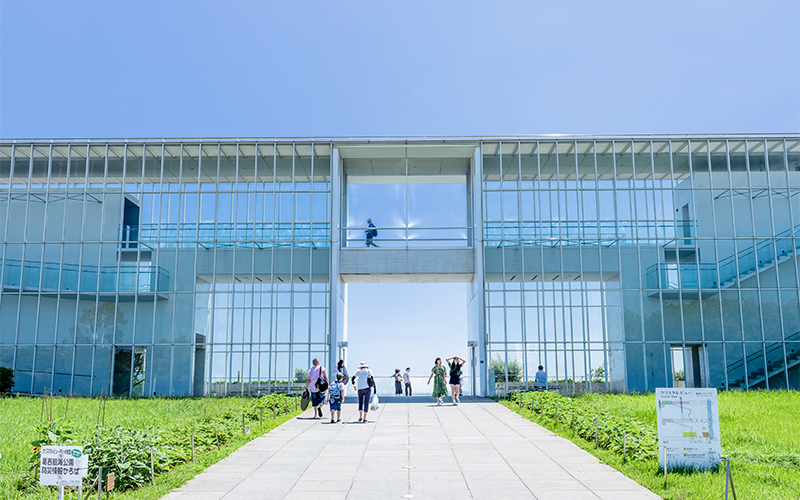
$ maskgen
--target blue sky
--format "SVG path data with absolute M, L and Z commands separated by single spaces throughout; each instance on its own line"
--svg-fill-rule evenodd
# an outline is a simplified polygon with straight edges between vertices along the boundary
M 100 2 L 22 2 L 0 1 L 0 138 L 269 137 L 432 135 L 799 132 L 800 128 L 800 5 L 797 1 L 549 2 Z M 458 329 L 465 309 L 463 286 L 442 287 L 402 285 L 371 288 L 365 285 L 351 289 L 351 334 L 369 337 L 409 335 L 407 360 L 432 332 L 456 331 L 447 342 L 464 343 Z M 386 327 L 397 316 L 385 304 L 403 305 L 417 312 L 407 330 Z M 414 362 L 428 365 L 429 352 Z M 392 369 L 396 363 L 386 361 L 380 370 Z M 387 321 L 375 325 L 375 311 Z
M 786 132 L 800 130 L 800 43 L 797 26 L 800 4 L 795 0 L 756 3 L 751 1 L 603 2 L 224 2 L 18 2 L 3 0 L 0 17 L 0 137 L 196 137 L 533 134 L 544 133 L 641 133 Z

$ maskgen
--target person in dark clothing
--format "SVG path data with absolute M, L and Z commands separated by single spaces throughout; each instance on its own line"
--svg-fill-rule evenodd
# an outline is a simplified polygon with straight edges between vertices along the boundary
M 462 369 L 461 369 L 465 362 L 465 360 L 456 356 L 451 358 L 446 359 L 450 372 L 450 378 L 449 383 L 451 387 L 451 393 L 454 405 L 456 405 L 460 402 Z
M 367 219 L 369 229 L 365 230 L 366 240 L 366 246 L 369 247 L 371 246 L 378 247 L 378 245 L 374 243 L 373 239 L 378 235 L 378 230 L 373 228 L 377 227 L 373 223 L 371 218 Z
M 403 395 L 403 389 L 402 385 L 403 381 L 403 378 L 400 372 L 400 369 L 396 369 L 393 375 L 393 377 L 395 384 L 395 395 L 398 396 Z

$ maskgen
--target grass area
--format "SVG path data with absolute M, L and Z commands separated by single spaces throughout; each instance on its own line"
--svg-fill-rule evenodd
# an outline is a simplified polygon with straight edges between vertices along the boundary
M 296 415 L 293 400 L 281 400 L 232 397 L 218 398 L 108 399 L 105 406 L 105 425 L 100 435 L 108 439 L 113 429 L 146 430 L 166 452 L 162 453 L 160 474 L 157 467 L 156 484 L 122 492 L 113 491 L 110 498 L 158 498 L 226 456 L 243 444 L 266 432 Z M 0 499 L 52 499 L 54 494 L 49 488 L 37 487 L 21 492 L 16 485 L 19 475 L 10 475 L 6 473 L 28 470 L 33 441 L 37 439 L 42 411 L 42 398 L 0 398 Z M 67 406 L 67 398 L 53 398 L 52 403 L 53 420 L 60 420 L 69 409 L 66 422 L 78 437 L 74 443 L 80 445 L 97 438 L 98 413 L 102 421 L 101 399 L 71 398 Z M 196 434 L 196 460 L 192 463 L 186 453 L 188 440 L 193 430 Z M 251 428 L 250 434 L 241 434 L 241 414 L 248 412 L 246 425 Z M 275 417 L 268 404 L 280 403 L 280 409 Z M 44 420 L 48 418 L 51 403 L 49 399 L 45 401 Z M 214 427 L 221 438 L 221 446 L 217 449 Z M 263 424 L 259 424 L 261 413 L 259 405 L 265 407 Z M 71 492 L 65 498 L 75 498 L 77 493 Z M 89 474 L 96 479 L 96 470 Z M 145 466 L 149 469 L 149 458 Z
M 800 392 L 769 391 L 735 392 L 719 392 L 720 431 L 723 457 L 800 466 Z M 525 417 L 574 442 L 587 451 L 668 500 L 718 500 L 724 496 L 725 476 L 723 468 L 718 471 L 669 473 L 666 488 L 656 459 L 623 461 L 620 452 L 595 447 L 594 442 L 572 436 L 571 428 L 563 423 L 556 424 L 551 415 L 542 416 L 505 399 L 501 403 Z M 732 473 L 738 498 L 753 500 L 797 500 L 800 496 L 800 470 L 732 462 Z M 655 395 L 590 394 L 579 397 L 581 402 L 616 416 L 633 418 L 655 429 L 656 421 Z

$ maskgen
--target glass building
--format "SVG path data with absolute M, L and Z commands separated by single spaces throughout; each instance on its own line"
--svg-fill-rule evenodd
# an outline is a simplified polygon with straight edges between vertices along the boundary
M 411 282 L 466 282 L 470 384 L 473 394 L 502 393 L 531 385 L 539 364 L 545 367 L 551 385 L 568 394 L 590 391 L 651 391 L 657 387 L 800 388 L 800 262 L 800 135 L 725 136 L 546 136 L 252 140 L 208 139 L 166 140 L 0 141 L 0 283 L 0 365 L 15 370 L 15 391 L 132 396 L 247 394 L 293 391 L 304 384 L 304 371 L 315 356 L 330 365 L 347 353 L 348 283 Z M 374 217 L 380 249 L 365 246 L 366 217 Z

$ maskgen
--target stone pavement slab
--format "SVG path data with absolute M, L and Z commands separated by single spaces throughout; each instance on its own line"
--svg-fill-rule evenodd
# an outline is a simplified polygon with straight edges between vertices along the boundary
M 226 500 L 315 498 L 336 499 L 380 498 L 453 499 L 613 500 L 656 500 L 660 497 L 573 444 L 489 399 L 465 397 L 460 405 L 437 406 L 433 397 L 384 397 L 380 411 L 370 413 L 369 423 L 358 423 L 354 398 L 348 398 L 343 407 L 341 423 L 331 424 L 327 410 L 323 419 L 313 419 L 309 411 L 247 444 L 163 498 L 167 500 L 190 499 Z

